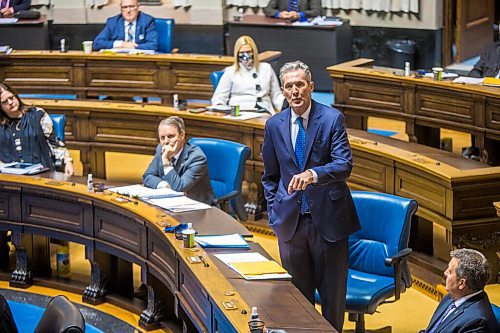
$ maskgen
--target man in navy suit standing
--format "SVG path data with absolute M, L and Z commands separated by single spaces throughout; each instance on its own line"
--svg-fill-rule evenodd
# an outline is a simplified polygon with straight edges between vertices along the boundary
M 426 330 L 419 333 L 458 333 L 499 332 L 497 325 L 488 296 L 483 290 L 490 277 L 490 266 L 487 260 L 483 254 L 475 250 L 469 249 L 459 249 L 451 252 L 451 259 L 444 274 L 446 278 L 446 289 L 449 293 L 440 302 Z
M 133 49 L 152 50 L 157 51 L 158 47 L 158 35 L 154 17 L 140 11 L 138 0 L 122 0 L 120 3 L 121 13 L 108 19 L 104 28 L 97 36 L 94 41 L 93 46 L 94 50 L 108 49 L 115 48 Z
M 346 180 L 351 172 L 353 159 L 342 113 L 335 109 L 318 103 L 311 99 L 314 86 L 308 65 L 298 61 L 284 64 L 280 71 L 280 78 L 283 92 L 289 104 L 288 108 L 270 118 L 266 124 L 262 152 L 264 164 L 263 186 L 268 208 L 269 222 L 278 238 L 279 247 L 282 264 L 293 277 L 292 281 L 311 303 L 314 303 L 314 293 L 317 288 L 320 295 L 323 315 L 338 331 L 342 332 L 346 298 L 346 285 L 348 266 L 348 236 L 360 228 L 355 208 Z

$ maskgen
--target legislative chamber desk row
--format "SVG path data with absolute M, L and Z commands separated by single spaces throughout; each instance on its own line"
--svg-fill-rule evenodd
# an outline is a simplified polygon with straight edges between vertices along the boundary
M 326 68 L 334 80 L 335 106 L 345 113 L 349 127 L 367 130 L 367 118 L 371 116 L 403 120 L 406 124 L 406 131 L 411 141 L 436 147 L 440 146 L 439 128 L 445 128 L 469 133 L 475 136 L 475 144 L 482 152 L 482 159 L 496 165 L 500 165 L 500 88 L 469 84 L 456 84 L 449 81 L 435 81 L 431 78 L 404 77 L 403 70 L 375 67 L 372 59 L 362 58 Z
M 169 224 L 174 226 L 181 222 L 191 222 L 200 234 L 224 234 L 239 233 L 248 237 L 252 234 L 235 220 L 217 208 L 174 215 L 134 198 L 125 203 L 115 200 L 119 195 L 106 190 L 102 193 L 88 192 L 87 186 L 78 183 L 83 177 L 67 178 L 59 172 L 41 176 L 28 176 L 0 175 L 0 230 L 11 230 L 17 258 L 16 267 L 11 276 L 10 283 L 14 286 L 27 286 L 31 281 L 31 273 L 27 263 L 27 254 L 22 245 L 21 234 L 32 234 L 84 244 L 86 257 L 91 263 L 91 279 L 83 294 L 83 300 L 95 304 L 103 301 L 107 292 L 131 297 L 133 291 L 131 263 L 141 266 L 141 282 L 148 286 L 148 302 L 140 318 L 140 325 L 146 328 L 154 328 L 156 323 L 177 317 L 183 321 L 189 331 L 210 332 L 248 332 L 251 306 L 258 306 L 261 320 L 270 328 L 282 328 L 289 332 L 336 332 L 295 287 L 290 281 L 247 281 L 219 263 L 213 256 L 214 250 L 209 254 L 197 246 L 195 251 L 183 247 L 183 242 L 170 233 L 164 233 L 163 228 Z M 209 266 L 201 264 L 190 264 L 187 257 L 202 255 Z M 222 302 L 231 302 L 237 309 L 226 309 Z M 262 250 L 255 244 L 251 244 L 255 248 Z
M 389 193 L 415 199 L 419 205 L 417 215 L 421 221 L 413 227 L 412 232 L 415 242 L 414 250 L 431 254 L 447 263 L 451 247 L 461 244 L 483 248 L 490 256 L 498 249 L 500 223 L 492 203 L 500 200 L 500 167 L 492 167 L 442 150 L 371 134 L 360 130 L 348 129 L 354 157 L 354 166 L 349 182 L 351 188 Z M 185 120 L 188 137 L 214 137 L 243 143 L 251 148 L 251 154 L 246 163 L 245 180 L 257 185 L 262 200 L 261 178 L 263 171 L 261 151 L 264 134 L 264 125 L 268 116 L 264 115 L 260 118 L 244 121 L 229 119 L 218 113 L 207 112 L 196 114 L 185 111 L 177 111 L 170 107 L 129 103 L 80 101 L 31 100 L 26 102 L 34 103 L 51 113 L 61 113 L 67 116 L 66 139 L 69 148 L 79 150 L 85 174 L 92 173 L 99 178 L 106 178 L 106 152 L 132 153 L 153 155 L 158 142 L 157 127 L 161 119 L 176 114 Z M 494 272 L 498 272 L 498 260 L 491 256 Z M 442 276 L 442 271 L 437 271 L 438 276 Z
M 80 51 L 71 51 L 63 54 L 57 51 L 21 51 L 15 50 L 8 56 L 0 55 L 0 81 L 8 84 L 21 93 L 66 94 L 75 94 L 80 98 L 96 98 L 101 95 L 113 99 L 130 99 L 135 96 L 146 97 L 160 97 L 162 102 L 171 104 L 173 94 L 178 94 L 180 99 L 210 99 L 213 93 L 213 89 L 209 77 L 211 72 L 219 71 L 233 64 L 234 58 L 229 56 L 194 54 L 166 54 L 144 55 L 113 54 L 97 52 L 86 54 Z M 267 51 L 259 54 L 259 60 L 272 63 L 280 56 L 281 52 L 275 51 Z

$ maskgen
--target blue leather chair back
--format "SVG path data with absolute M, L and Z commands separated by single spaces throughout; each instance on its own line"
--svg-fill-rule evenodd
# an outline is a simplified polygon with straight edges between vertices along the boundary
M 78 95 L 74 94 L 18 94 L 18 96 L 22 99 L 26 98 L 29 99 L 50 99 L 69 100 L 76 100 Z
M 51 114 L 49 115 L 53 123 L 53 127 L 57 137 L 62 141 L 64 141 L 65 137 L 65 130 L 66 120 L 65 115 L 59 114 Z
M 242 144 L 235 142 L 220 139 L 208 138 L 191 138 L 189 142 L 198 146 L 202 149 L 208 160 L 208 165 L 210 181 L 216 197 L 220 197 L 231 191 L 236 190 L 241 191 L 242 182 L 244 174 L 244 166 L 246 161 L 250 156 L 250 148 Z
M 60 295 L 52 298 L 48 304 L 34 332 L 35 333 L 58 333 L 62 332 L 67 333 L 81 333 L 85 332 L 85 321 L 83 316 L 79 309 L 74 304 L 70 302 L 66 296 Z
M 156 18 L 155 21 L 158 33 L 158 52 L 165 53 L 172 53 L 172 43 L 174 24 L 174 19 Z
M 251 153 L 250 148 L 242 144 L 226 140 L 210 138 L 193 138 L 188 141 L 198 146 L 202 149 L 208 160 L 208 168 L 211 185 L 214 191 L 216 201 L 220 204 L 229 201 L 233 210 L 240 220 L 246 221 L 248 217 L 241 196 L 241 190 L 245 167 L 245 161 L 249 158 Z
M 411 218 L 418 208 L 416 201 L 405 198 L 383 193 L 356 191 L 351 191 L 354 201 L 361 225 L 361 229 L 355 233 L 349 236 L 349 268 L 368 273 L 393 277 L 394 275 L 394 268 L 384 265 L 384 259 L 397 253 L 407 247 L 408 243 L 411 223 Z
M 211 82 L 213 87 L 214 92 L 215 91 L 221 78 L 224 73 L 224 71 L 213 71 L 215 72 L 211 72 L 210 77 Z
M 500 331 L 500 307 L 494 304 L 492 304 L 492 309 L 495 316 L 498 328 Z

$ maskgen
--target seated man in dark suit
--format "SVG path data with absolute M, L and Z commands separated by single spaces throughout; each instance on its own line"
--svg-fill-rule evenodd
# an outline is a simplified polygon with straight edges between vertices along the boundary
M 297 20 L 304 21 L 308 18 L 310 18 L 318 16 L 322 14 L 321 0 L 271 0 L 268 4 L 264 9 L 266 16 L 289 20 L 295 21 Z
M 500 41 L 499 41 L 489 46 L 489 47 L 484 51 L 479 60 L 474 66 L 470 72 L 468 76 L 473 77 L 499 77 L 500 73 Z
M 449 294 L 444 297 L 439 304 L 426 330 L 419 333 L 439 333 L 494 332 L 498 332 L 497 326 L 490 302 L 487 295 L 483 290 L 490 276 L 490 266 L 487 260 L 483 254 L 475 250 L 467 249 L 459 249 L 451 252 L 451 259 L 445 272 L 446 282 L 446 289 Z
M 157 147 L 155 155 L 152 161 L 143 176 L 143 182 L 144 186 L 152 188 L 158 188 L 169 187 L 176 191 L 185 192 L 186 196 L 192 199 L 203 202 L 211 205 L 214 199 L 214 194 L 210 184 L 210 180 L 208 174 L 208 165 L 206 157 L 200 148 L 185 141 L 185 127 L 183 119 L 174 115 L 161 121 L 158 128 L 160 143 Z
M 138 0 L 122 0 L 120 3 L 121 13 L 108 19 L 104 28 L 97 36 L 94 41 L 93 46 L 94 50 L 108 49 L 115 48 L 133 49 L 152 50 L 157 51 L 158 47 L 158 35 L 154 17 L 140 11 Z
M 27 10 L 30 8 L 31 4 L 31 0 L 1 0 L 0 5 L 0 13 L 2 17 L 11 17 L 13 16 L 15 12 L 17 12 L 21 10 Z

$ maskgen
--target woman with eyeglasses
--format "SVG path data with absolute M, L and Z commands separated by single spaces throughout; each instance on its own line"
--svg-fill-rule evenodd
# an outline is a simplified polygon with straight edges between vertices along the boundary
M 280 89 L 279 83 L 275 73 L 272 68 L 268 63 L 259 62 L 258 57 L 258 49 L 253 39 L 249 36 L 241 36 L 236 41 L 234 47 L 234 64 L 226 68 L 218 84 L 211 101 L 212 105 L 227 105 L 234 106 L 239 105 L 241 110 L 264 110 L 272 114 L 281 110 L 284 102 L 284 97 Z
M 38 107 L 25 105 L 7 84 L 0 84 L 0 148 L 0 162 L 3 163 L 15 162 L 40 163 L 45 167 L 54 168 L 56 161 L 64 161 L 64 170 L 66 174 L 73 175 L 74 171 L 71 157 L 64 143 L 57 137 L 53 127 L 52 121 L 47 113 L 42 109 Z

